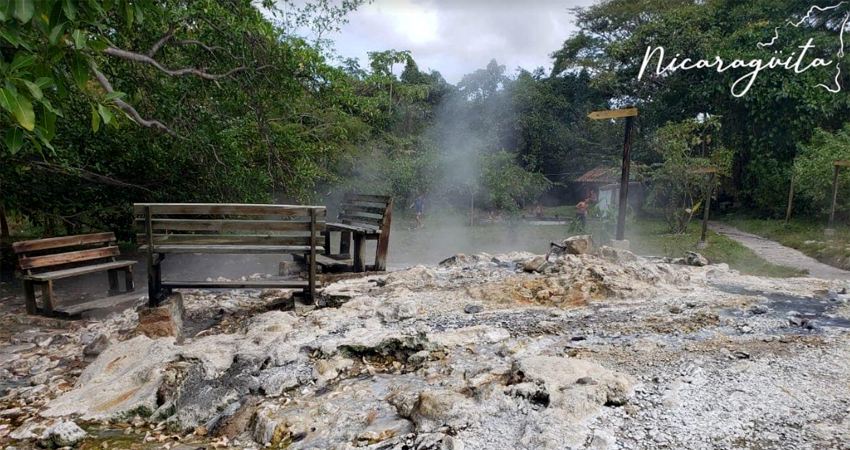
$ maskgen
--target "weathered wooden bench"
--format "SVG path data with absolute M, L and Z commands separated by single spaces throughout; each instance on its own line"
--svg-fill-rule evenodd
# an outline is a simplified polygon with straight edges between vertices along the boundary
M 155 307 L 175 288 L 227 289 L 252 288 L 287 288 L 302 289 L 307 300 L 315 299 L 316 277 L 315 255 L 325 250 L 320 245 L 320 233 L 325 230 L 326 209 L 322 206 L 301 206 L 254 204 L 165 204 L 143 203 L 133 205 L 136 222 L 145 232 L 137 236 L 137 240 L 148 257 L 148 267 L 149 305 Z M 307 280 L 217 281 L 196 281 L 162 280 L 162 261 L 169 253 L 212 254 L 286 254 L 301 255 L 310 261 Z
M 368 270 L 385 271 L 389 244 L 393 198 L 388 196 L 348 194 L 344 196 L 342 207 L 337 217 L 338 223 L 327 223 L 325 235 L 325 257 L 320 257 L 319 264 L 329 268 L 340 265 L 340 261 L 349 259 L 352 237 L 354 242 L 353 267 L 354 272 L 362 272 Z M 367 240 L 378 240 L 374 265 L 366 266 L 365 248 Z M 332 255 L 330 247 L 331 239 L 331 232 L 340 232 L 340 249 L 339 254 Z
M 12 245 L 14 253 L 18 255 L 18 265 L 23 274 L 23 280 L 26 297 L 26 309 L 28 314 L 37 314 L 39 310 L 36 300 L 35 286 L 40 285 L 42 297 L 41 312 L 49 317 L 59 312 L 71 315 L 86 309 L 84 304 L 57 307 L 54 296 L 54 282 L 60 279 L 101 272 L 108 272 L 109 291 L 111 296 L 119 293 L 118 271 L 123 270 L 125 274 L 125 285 L 127 293 L 134 291 L 133 268 L 137 261 L 120 261 L 116 260 L 120 253 L 114 233 L 109 232 L 42 239 L 16 242 Z M 114 297 L 94 301 L 100 304 L 109 303 Z M 68 267 L 74 265 L 78 267 Z

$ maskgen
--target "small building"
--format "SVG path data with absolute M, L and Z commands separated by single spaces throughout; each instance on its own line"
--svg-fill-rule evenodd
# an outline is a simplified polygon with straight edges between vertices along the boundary
M 621 168 L 616 166 L 598 166 L 573 180 L 576 189 L 582 199 L 590 198 L 594 192 L 598 200 L 598 206 L 602 211 L 619 204 Z M 629 203 L 636 212 L 642 210 L 645 199 L 643 182 L 635 180 L 635 174 L 631 171 L 629 186 Z

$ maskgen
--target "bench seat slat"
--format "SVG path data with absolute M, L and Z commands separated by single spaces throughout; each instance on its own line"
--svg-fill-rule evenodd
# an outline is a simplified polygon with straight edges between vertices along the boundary
M 355 222 L 359 222 L 367 224 L 372 224 L 378 226 L 383 222 L 383 216 L 377 217 L 373 217 L 374 215 L 370 214 L 358 213 L 354 213 L 344 212 L 339 215 L 338 220 L 349 220 Z
M 356 225 L 341 223 L 327 223 L 325 227 L 329 230 L 338 231 L 349 231 L 368 234 L 381 234 L 381 229 L 374 229 Z
M 239 235 L 217 234 L 154 234 L 153 238 L 155 245 L 174 244 L 220 245 L 309 245 L 310 240 L 309 236 L 258 235 Z M 144 234 L 137 234 L 137 242 L 142 245 L 147 244 L 147 236 Z M 316 243 L 320 245 L 323 241 L 316 238 Z
M 347 213 L 350 212 L 359 212 L 363 213 L 372 214 L 379 218 L 383 218 L 386 210 L 386 206 L 376 207 L 363 206 L 352 204 L 343 204 L 342 207 L 343 212 Z
M 296 205 L 258 204 L 214 204 L 192 203 L 154 204 L 138 203 L 134 205 L 134 215 L 145 215 L 146 206 L 150 206 L 152 215 L 175 215 L 188 214 L 211 215 L 272 215 L 292 217 L 310 217 L 310 209 L 316 209 L 318 216 L 322 217 L 326 215 L 325 207 Z
M 99 233 L 51 238 L 16 242 L 12 244 L 13 249 L 15 253 L 24 253 L 42 250 L 46 250 L 65 247 L 114 242 L 115 238 L 114 233 L 109 232 L 107 233 Z
M 288 288 L 297 288 L 302 289 L 308 287 L 308 281 L 304 280 L 270 280 L 248 281 L 172 281 L 162 280 L 162 286 L 166 288 L 184 288 L 213 289 L 218 288 L 225 289 L 244 288 L 248 289 L 252 288 L 259 289 Z
M 391 196 L 371 195 L 348 194 L 344 196 L 344 202 L 358 202 L 373 203 L 385 205 L 389 203 Z
M 116 261 L 75 268 L 60 270 L 29 275 L 26 275 L 22 278 L 26 280 L 40 281 L 40 282 L 65 278 L 117 269 L 133 266 L 138 263 L 135 261 Z
M 84 261 L 119 256 L 120 252 L 117 246 L 106 247 L 47 255 L 21 258 L 20 257 L 19 262 L 21 269 L 31 269 Z
M 190 253 L 225 254 L 300 254 L 309 253 L 310 249 L 309 245 L 299 246 L 252 245 L 180 245 L 164 244 L 164 245 L 154 245 L 154 253 Z M 316 252 L 324 251 L 324 247 L 316 246 Z M 147 245 L 140 247 L 140 251 L 147 251 Z
M 298 221 L 258 220 L 232 220 L 220 219 L 214 220 L 192 219 L 152 219 L 152 229 L 157 230 L 196 231 L 297 231 L 301 232 L 310 230 L 310 222 Z M 324 231 L 324 222 L 318 222 L 316 226 L 317 231 Z M 137 218 L 136 223 L 141 227 L 145 227 L 145 221 Z

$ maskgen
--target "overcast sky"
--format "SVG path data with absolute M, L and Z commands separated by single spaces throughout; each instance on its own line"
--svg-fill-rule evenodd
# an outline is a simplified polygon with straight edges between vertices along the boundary
M 550 70 L 552 63 L 549 55 L 558 49 L 575 28 L 569 8 L 591 5 L 595 0 L 376 0 L 348 16 L 350 23 L 344 27 L 341 33 L 331 37 L 336 41 L 336 50 L 342 56 L 360 58 L 362 68 L 368 67 L 367 52 L 393 49 L 411 51 L 421 70 L 439 70 L 449 83 L 457 83 L 463 75 L 484 67 L 493 58 L 506 67 L 511 75 L 518 66 L 532 71 L 540 65 Z

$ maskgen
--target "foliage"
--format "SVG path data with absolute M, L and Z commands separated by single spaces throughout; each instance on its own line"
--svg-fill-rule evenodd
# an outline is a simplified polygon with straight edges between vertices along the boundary
M 822 129 L 817 130 L 810 141 L 800 146 L 800 151 L 794 167 L 797 175 L 796 188 L 797 202 L 808 206 L 816 213 L 824 214 L 828 212 L 832 199 L 834 172 L 834 160 L 850 160 L 850 122 L 844 128 L 834 133 L 828 132 Z M 850 211 L 850 170 L 843 168 L 839 172 L 839 191 L 837 209 L 840 213 Z
M 677 123 L 708 115 L 717 119 L 721 126 L 714 138 L 731 151 L 734 159 L 732 174 L 739 198 L 764 213 L 776 213 L 784 207 L 784 201 L 777 201 L 788 188 L 788 170 L 801 142 L 806 142 L 818 126 L 830 132 L 842 127 L 850 110 L 850 98 L 845 93 L 833 94 L 815 86 L 833 79 L 834 69 L 812 69 L 800 74 L 792 70 L 768 70 L 761 73 L 749 94 L 736 99 L 729 90 L 734 81 L 752 70 L 748 68 L 732 69 L 720 74 L 712 70 L 677 71 L 658 76 L 652 70 L 640 81 L 638 74 L 648 47 L 664 46 L 668 58 L 713 59 L 716 54 L 726 61 L 760 59 L 767 61 L 774 55 L 773 48 L 760 48 L 755 44 L 773 39 L 776 27 L 803 16 L 813 4 L 809 1 L 793 0 L 779 2 L 764 0 L 742 2 L 735 0 L 610 0 L 576 10 L 578 30 L 555 54 L 555 74 L 587 70 L 592 74 L 591 85 L 608 94 L 614 103 L 637 105 L 641 112 L 637 148 L 651 148 L 657 141 L 655 131 L 669 123 Z M 788 52 L 812 38 L 817 50 L 808 57 L 823 56 L 832 60 L 839 47 L 838 31 L 847 9 L 817 14 L 802 27 L 782 27 L 776 46 Z M 846 58 L 840 60 L 842 86 L 850 85 L 850 68 Z M 638 150 L 636 158 L 652 159 Z M 822 7 L 836 3 L 814 2 Z
M 661 162 L 654 164 L 649 174 L 650 191 L 649 202 L 662 209 L 671 233 L 681 234 L 685 232 L 688 224 L 699 209 L 701 200 L 705 198 L 707 186 L 705 174 L 690 173 L 695 169 L 711 167 L 717 169 L 716 178 L 729 177 L 732 163 L 732 153 L 726 148 L 721 146 L 713 137 L 720 133 L 720 121 L 715 117 L 705 117 L 676 123 L 671 123 L 657 130 L 653 138 L 652 146 Z
M 321 181 L 333 179 L 337 169 L 383 120 L 379 101 L 357 91 L 345 71 L 327 64 L 319 49 L 271 24 L 249 0 L 218 1 L 104 2 L 82 0 L 42 1 L 21 0 L 2 4 L 2 89 L 0 171 L 4 184 L 2 202 L 10 213 L 24 213 L 37 223 L 49 224 L 48 234 L 56 232 L 54 224 L 65 223 L 68 233 L 81 228 L 116 229 L 129 236 L 129 204 L 138 201 L 270 201 L 273 196 L 307 201 Z

